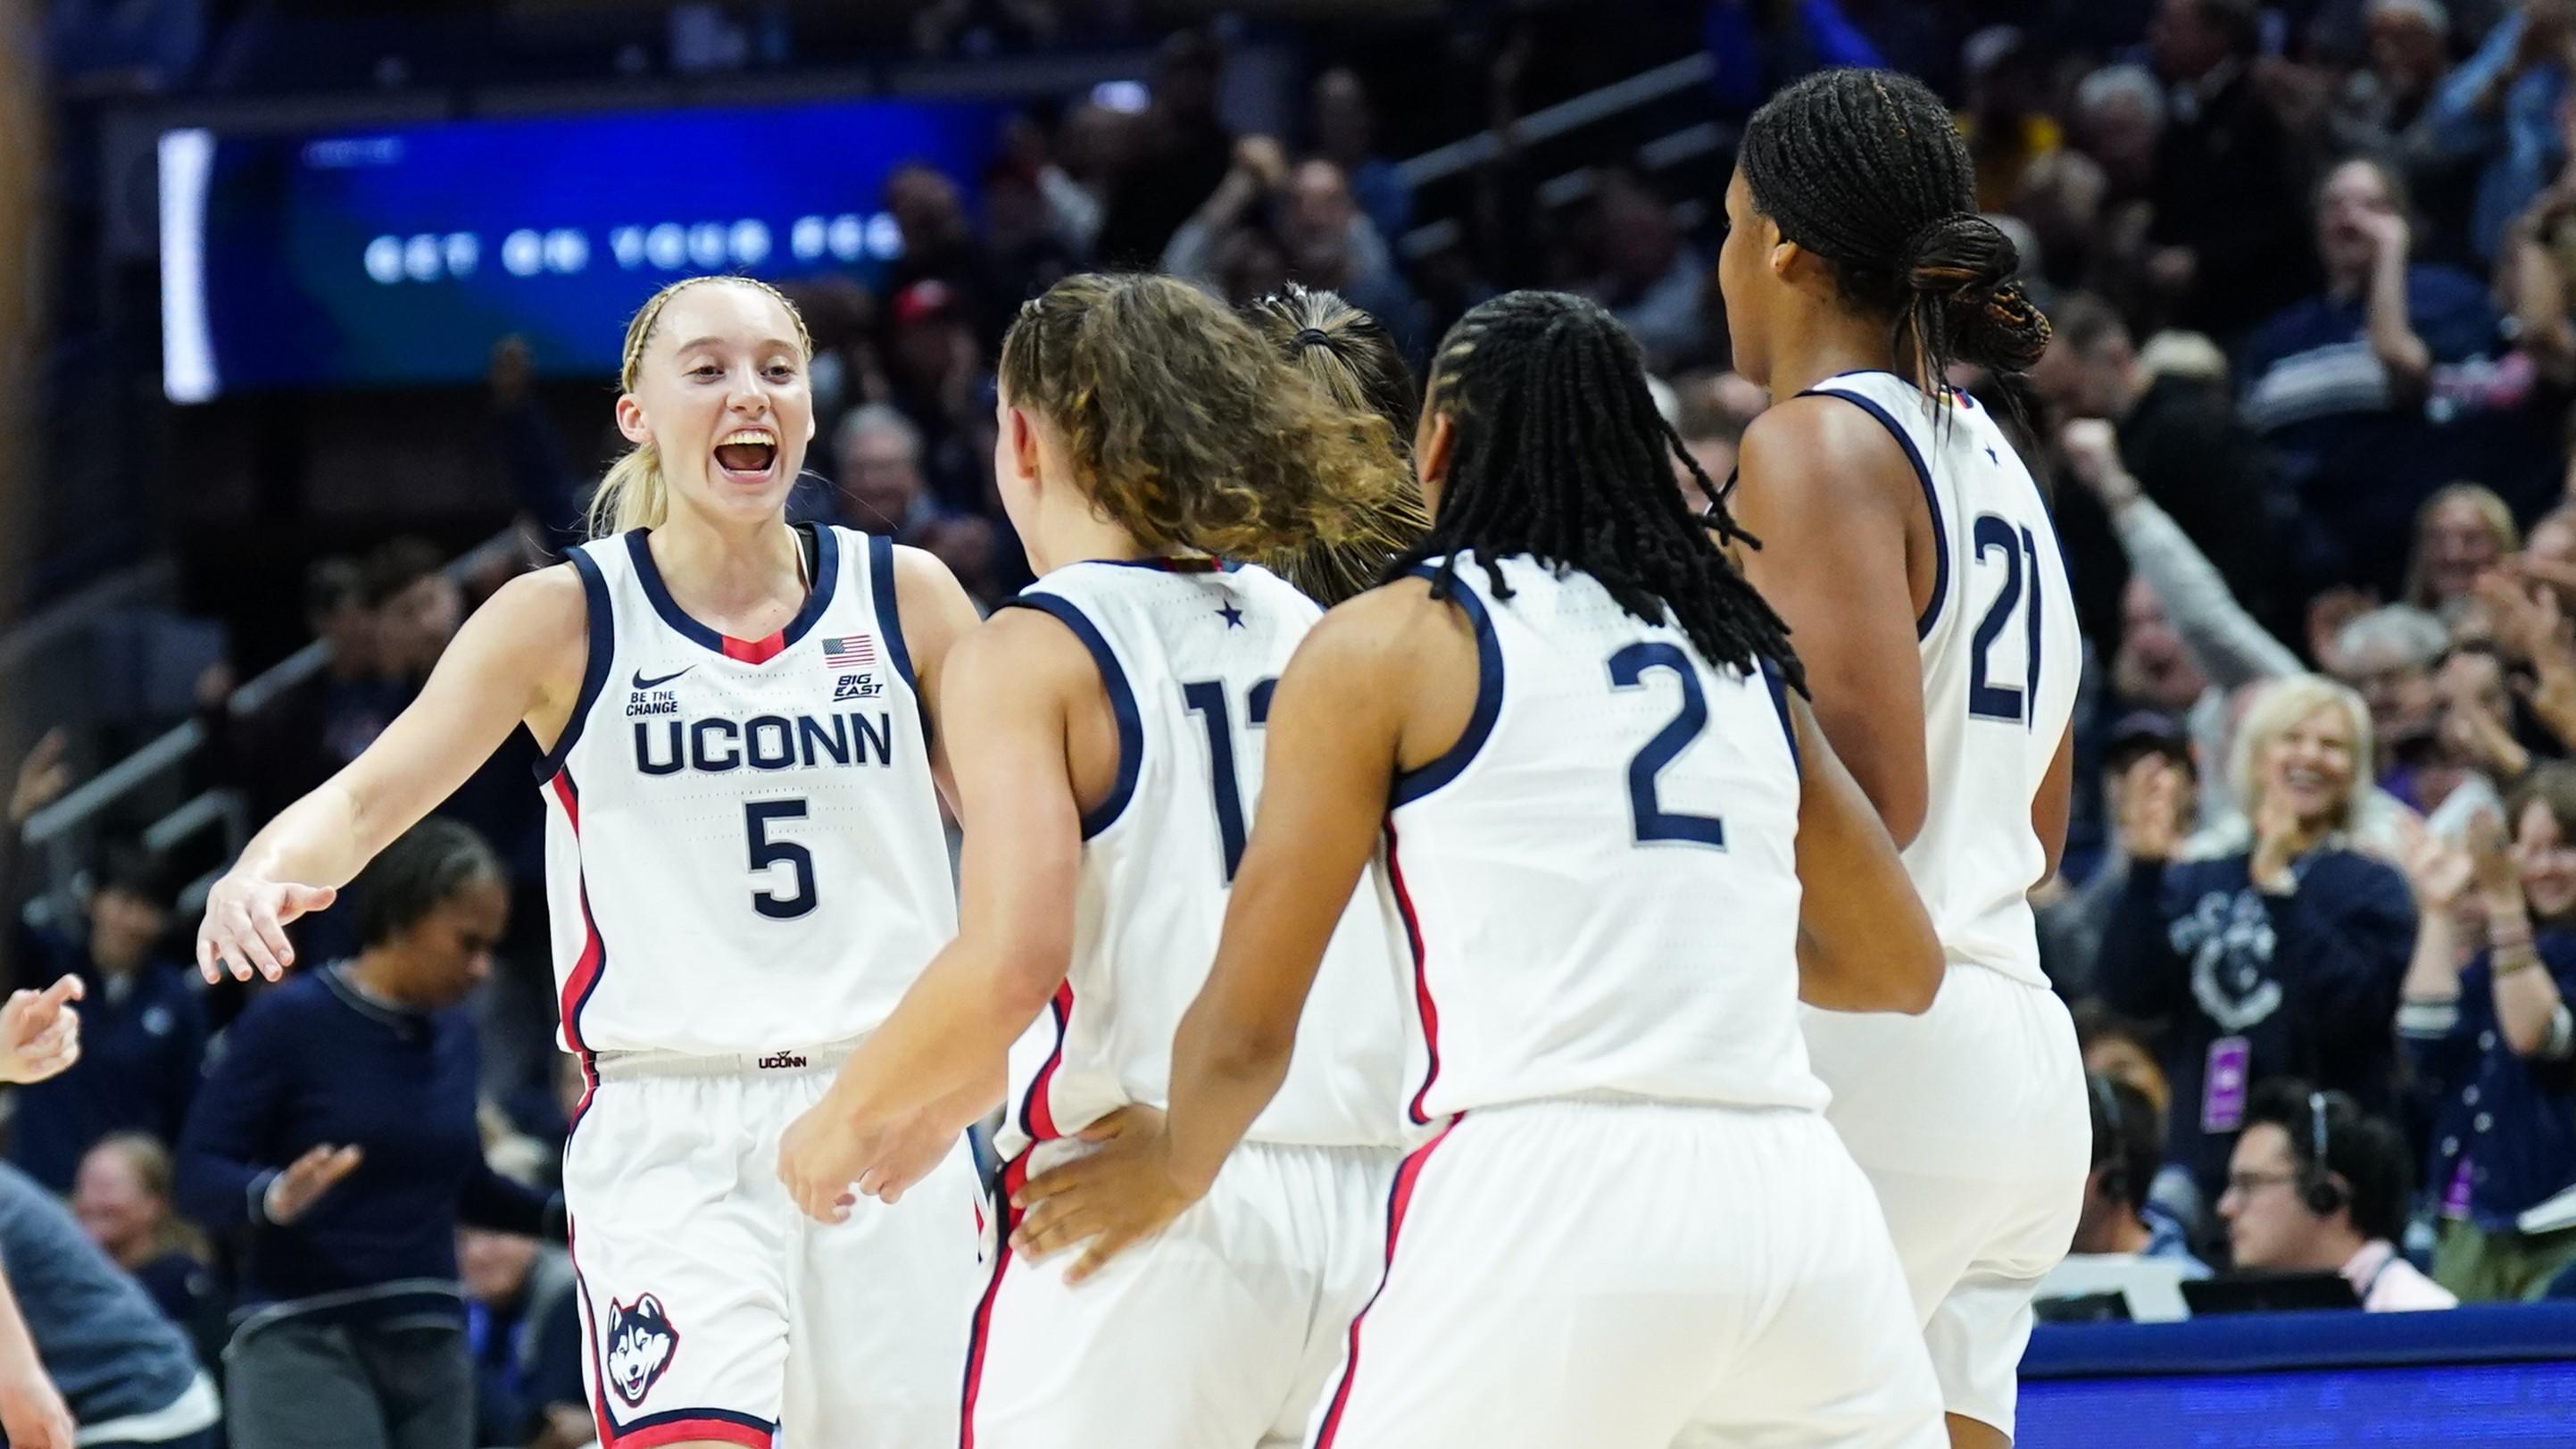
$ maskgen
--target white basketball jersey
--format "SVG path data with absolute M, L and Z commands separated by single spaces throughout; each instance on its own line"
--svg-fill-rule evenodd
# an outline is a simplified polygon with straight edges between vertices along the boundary
M 1927 496 L 1938 554 L 1935 595 L 1918 622 L 1929 793 L 1923 828 L 1902 854 L 1951 961 L 1980 964 L 2044 987 L 2028 893 L 2046 874 L 2045 852 L 2030 823 L 2030 809 L 2068 727 L 2079 682 L 2081 648 L 2070 587 L 2050 515 L 2037 485 L 1991 414 L 1964 392 L 1938 404 L 1892 373 L 1866 372 L 1835 376 L 1813 390 L 1847 398 L 1875 416 L 1901 443 Z
M 1482 682 L 1469 727 L 1447 756 L 1399 779 L 1390 816 L 1388 870 L 1412 948 L 1416 1005 L 1429 1060 L 1407 1098 L 1416 1122 L 1506 1101 L 1612 1093 L 1696 1103 L 1821 1108 L 1827 1099 L 1798 1034 L 1796 941 L 1801 895 L 1794 850 L 1802 782 L 1784 703 L 1771 677 L 1709 668 L 1678 628 L 1637 621 L 1589 574 L 1558 576 L 1523 556 L 1500 561 L 1511 597 L 1495 599 L 1482 562 L 1460 554 L 1454 597 L 1475 623 Z
M 548 804 L 549 903 L 565 1046 L 569 1051 L 777 1052 L 849 1042 L 875 1028 L 957 925 L 954 890 L 919 702 L 897 612 L 891 546 L 886 539 L 826 526 L 814 531 L 814 585 L 804 606 L 782 631 L 758 642 L 732 639 L 682 613 L 662 581 L 641 530 L 592 542 L 569 555 L 585 589 L 591 642 L 578 705 L 538 772 Z
M 1085 818 L 1070 970 L 1049 1011 L 1013 1050 L 1010 1116 L 996 1144 L 1009 1157 L 1033 1142 L 1073 1133 L 1122 1104 L 1167 1102 L 1172 1037 L 1214 960 L 1234 873 L 1261 797 L 1265 723 L 1274 684 L 1321 610 L 1291 585 L 1261 568 L 1199 559 L 1081 562 L 1051 571 L 1012 602 L 1058 618 L 1090 651 L 1117 717 L 1120 757 L 1114 792 Z M 1329 944 L 1301 1022 L 1288 1079 L 1246 1135 L 1259 1142 L 1391 1146 L 1402 1138 L 1398 1101 L 1405 1068 L 1404 992 L 1395 918 L 1379 867 L 1371 864 Z

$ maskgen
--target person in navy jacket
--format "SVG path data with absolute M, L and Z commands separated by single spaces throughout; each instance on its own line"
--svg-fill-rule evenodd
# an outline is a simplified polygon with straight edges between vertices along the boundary
M 2468 1302 L 2539 1298 L 2557 1273 L 2576 1263 L 2576 1023 L 2568 1003 L 2576 997 L 2576 765 L 2554 762 L 2531 773 L 2511 792 L 2507 817 L 2514 835 L 2508 847 L 2504 823 L 2486 815 L 2472 822 L 2466 847 L 2417 831 L 2406 861 L 2424 914 L 2398 1020 L 2408 1059 L 2433 1106 L 2426 1184 L 2439 1205 L 2440 1235 L 2433 1263 L 2435 1279 Z
M 2107 1005 L 2123 1015 L 2162 1022 L 2158 1054 L 2173 1087 L 2168 1138 L 2171 1157 L 2191 1171 L 2207 1202 L 2218 1198 L 2253 1081 L 2294 1074 L 2350 1095 L 2372 1114 L 2392 1114 L 2396 1104 L 2395 1013 L 2415 933 L 2413 900 L 2400 873 L 2347 847 L 2344 837 L 2370 787 L 2371 729 L 2366 706 L 2350 689 L 2319 676 L 2301 674 L 2267 684 L 2238 729 L 2231 774 L 2253 822 L 2251 849 L 2212 859 L 2179 858 L 2187 779 L 2161 754 L 2141 758 L 2126 783 L 2120 828 L 2132 870 L 2105 933 L 2096 982 Z
M 182 1209 L 210 1231 L 241 1235 L 241 1294 L 225 1359 L 234 1441 L 267 1449 L 453 1449 L 469 1441 L 475 1396 L 455 1238 L 459 1222 L 535 1236 L 556 1216 L 546 1199 L 496 1173 L 486 1162 L 477 1121 L 478 1044 L 465 997 L 489 973 L 491 949 L 507 927 L 507 877 L 489 847 L 466 826 L 431 818 L 394 843 L 355 884 L 360 955 L 296 977 L 258 997 L 226 1034 L 180 1145 L 177 1190 Z

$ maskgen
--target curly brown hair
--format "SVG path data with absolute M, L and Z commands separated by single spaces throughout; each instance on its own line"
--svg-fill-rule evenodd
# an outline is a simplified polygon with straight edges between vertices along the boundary
M 1062 430 L 1081 489 L 1099 511 L 1149 549 L 1185 548 L 1287 568 L 1315 546 L 1376 548 L 1382 560 L 1402 546 L 1381 544 L 1386 501 L 1413 484 L 1387 420 L 1333 400 L 1235 314 L 1188 285 L 1155 274 L 1091 274 L 1068 277 L 1023 306 L 1003 342 L 998 379 L 1011 404 L 1041 413 Z

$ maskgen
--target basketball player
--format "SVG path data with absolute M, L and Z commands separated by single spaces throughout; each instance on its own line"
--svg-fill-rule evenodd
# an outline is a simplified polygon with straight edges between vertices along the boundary
M 2048 324 L 2018 291 L 2011 242 L 1973 211 L 1972 164 L 1944 108 L 1921 84 L 1891 73 L 1844 70 L 1812 76 L 1778 93 L 1749 122 L 1726 201 L 1730 227 L 1718 267 L 1738 368 L 1777 399 L 1747 430 L 1732 504 L 1745 529 L 1769 546 L 1742 556 L 1749 577 L 1789 623 L 1808 668 L 1818 719 L 1899 844 L 1952 964 L 1936 1006 L 1922 1018 L 1809 1013 L 1806 1033 L 1815 1068 L 1833 1091 L 1831 1118 L 1880 1194 L 1944 1390 L 1954 1444 L 2008 1444 L 2033 1288 L 2071 1243 L 2089 1160 L 2089 1114 L 2072 1023 L 2041 972 L 2027 891 L 2052 873 L 2066 826 L 2079 646 L 2070 594 L 2045 502 L 1994 418 L 1944 379 L 1953 360 L 2014 373 L 2045 347 Z
M 1042 1261 L 1077 1243 L 1084 1275 L 1223 1186 L 1237 1142 L 1279 1091 L 1318 963 L 1379 843 L 1410 947 L 1422 1050 L 1403 1098 L 1411 1121 L 1438 1134 L 1402 1162 L 1384 1210 L 1385 1269 L 1312 1431 L 1321 1449 L 1938 1446 L 1938 1397 L 1871 1192 L 1828 1126 L 1797 1030 L 1798 997 L 1849 1010 L 1923 1010 L 1940 980 L 1937 942 L 1884 832 L 1795 697 L 1798 667 L 1777 620 L 1698 531 L 1670 481 L 1680 445 L 1655 410 L 1635 344 L 1599 306 L 1564 294 L 1514 292 L 1470 310 L 1443 342 L 1413 456 L 1436 522 L 1402 577 L 1327 614 L 1282 676 L 1268 726 L 1269 794 L 1238 874 L 1215 967 L 1176 1033 L 1167 1118 L 1130 1118 L 1101 1151 L 1036 1177 L 1023 1190 L 1019 1250 Z
M 783 508 L 814 428 L 803 322 L 768 286 L 730 276 L 679 282 L 652 297 L 628 327 L 616 420 L 633 447 L 600 484 L 593 516 L 617 531 L 505 586 L 467 623 L 416 701 L 360 758 L 264 828 L 211 894 L 197 949 L 202 968 L 275 976 L 294 959 L 281 925 L 317 907 L 523 724 L 546 749 L 550 892 L 565 1041 L 590 1078 L 564 1162 L 597 1432 L 603 1446 L 768 1446 L 785 1419 L 805 1445 L 914 1447 L 951 1441 L 979 1244 L 979 1182 L 961 1141 L 901 1205 L 829 1228 L 806 1223 L 769 1171 L 779 1130 L 820 1096 L 848 1045 L 875 1027 L 954 926 L 955 907 L 937 801 L 936 687 L 951 643 L 978 621 L 956 580 L 928 555 L 838 528 L 790 529 Z
M 890 1128 L 928 1116 L 927 1142 L 949 1138 L 993 1099 L 973 1091 L 1016 1041 L 1001 1149 L 1008 1186 L 1082 1148 L 1068 1139 L 1122 1105 L 1163 1101 L 1173 1027 L 1203 979 L 1263 780 L 1263 724 L 1280 671 L 1321 610 L 1274 572 L 1217 557 L 1300 557 L 1345 547 L 1379 567 L 1413 539 L 1376 532 L 1373 521 L 1414 486 L 1389 428 L 1312 387 L 1243 320 L 1185 284 L 1163 277 L 1078 275 L 1024 307 L 1001 350 L 996 474 L 1038 581 L 958 645 L 944 688 L 965 833 L 963 926 L 821 1103 L 787 1134 L 780 1172 L 806 1210 L 830 1221 Z M 976 1311 L 961 1442 L 982 1449 L 1236 1449 L 1296 1443 L 1376 1275 L 1379 1209 L 1401 1148 L 1402 997 L 1392 907 L 1373 883 L 1353 900 L 1333 935 L 1296 1071 L 1207 1201 L 1095 1290 L 1070 1292 L 1060 1269 L 1000 1254 Z

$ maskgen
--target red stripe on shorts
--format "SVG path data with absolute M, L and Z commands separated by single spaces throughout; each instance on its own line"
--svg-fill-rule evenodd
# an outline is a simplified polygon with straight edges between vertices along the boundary
M 1463 1112 L 1401 1163 L 1390 1191 L 1384 1270 L 1379 1284 L 1350 1326 L 1342 1377 L 1313 1449 L 1329 1449 L 1335 1440 L 1356 1375 L 1362 1324 L 1385 1288 L 1391 1270 L 1399 1234 L 1422 1169 L 1432 1154 L 1464 1118 Z

